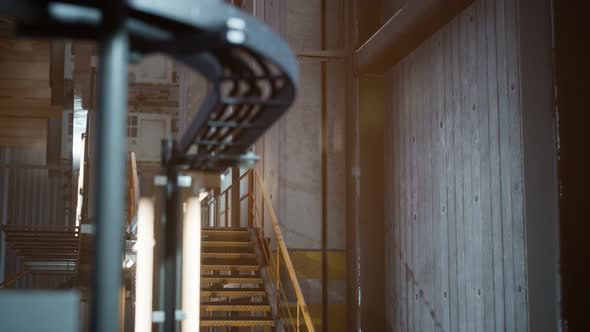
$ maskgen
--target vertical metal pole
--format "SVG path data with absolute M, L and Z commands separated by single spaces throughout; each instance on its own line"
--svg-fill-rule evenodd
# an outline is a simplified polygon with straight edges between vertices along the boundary
M 264 217 L 265 213 L 265 204 L 266 202 L 262 196 L 261 201 L 261 228 L 262 236 L 264 239 L 265 227 Z M 264 190 L 264 188 L 259 189 L 262 190 Z
M 347 155 L 346 159 L 347 179 L 346 185 L 347 199 L 347 209 L 346 213 L 347 225 L 347 318 L 347 332 L 357 332 L 361 325 L 361 314 L 359 301 L 360 283 L 359 255 L 360 251 L 359 234 L 359 214 L 360 178 L 359 161 L 360 157 L 359 142 L 359 116 L 358 93 L 358 79 L 353 71 L 354 65 L 352 53 L 359 40 L 358 31 L 357 12 L 358 1 L 348 1 L 342 0 L 345 12 L 344 18 L 346 30 L 345 47 L 349 55 L 347 59 L 346 86 L 346 111 Z
M 127 93 L 127 66 L 129 50 L 128 37 L 124 27 L 125 9 L 124 1 L 111 0 L 103 2 L 103 14 L 104 22 L 100 53 L 100 64 L 99 111 L 97 115 L 97 149 L 96 213 L 95 266 L 93 283 L 92 332 L 109 332 L 118 331 L 120 327 L 120 294 L 122 287 L 122 277 L 124 214 L 124 195 L 126 148 L 125 140 Z
M 328 332 L 328 255 L 327 248 L 328 244 L 327 236 L 328 232 L 327 209 L 327 65 L 325 61 L 321 61 L 321 66 L 321 196 L 321 202 L 322 206 L 321 213 L 321 265 L 322 285 L 321 289 L 322 297 L 322 331 Z M 321 0 L 321 49 L 325 50 L 327 46 L 327 0 Z
M 240 196 L 241 198 L 240 181 L 240 167 L 232 167 L 231 171 L 232 175 L 231 196 L 231 227 L 240 227 L 241 211 L 240 212 L 241 205 Z
M 220 216 L 220 203 L 221 199 L 219 195 L 220 191 L 219 187 L 215 187 L 213 190 L 214 204 L 214 210 L 215 208 L 214 215 L 214 222 L 213 227 L 219 227 L 221 226 L 220 221 L 221 217 Z
M 211 222 L 213 214 L 213 205 L 210 203 L 208 203 L 207 208 L 207 218 L 205 222 L 203 224 L 202 222 L 202 227 L 210 227 Z M 209 199 L 209 197 L 206 198 Z
M 0 199 L 1 199 L 0 204 L 0 226 L 4 226 L 7 222 L 8 210 L 8 185 L 10 168 L 3 168 L 0 172 L 0 176 L 2 179 L 0 182 L 0 192 L 1 190 Z M 4 281 L 6 277 L 5 268 L 6 270 L 6 244 L 4 240 L 4 236 L 0 233 L 0 282 Z M 9 158 L 10 149 L 5 149 L 3 154 L 1 154 L 2 158 L 1 159 L 3 164 L 8 164 Z
M 161 208 L 155 210 L 159 212 L 158 219 L 155 220 L 155 228 L 157 231 L 155 238 L 156 243 L 154 248 L 158 266 L 157 272 L 158 278 L 158 286 L 157 307 L 159 311 L 164 310 L 165 304 L 166 282 L 165 254 L 166 238 L 165 232 L 166 222 L 165 192 L 165 186 L 160 193 L 163 199 L 159 200 L 159 207 Z M 157 331 L 162 332 L 164 331 L 164 324 L 159 324 L 157 327 Z
M 229 227 L 229 215 L 228 217 L 229 211 L 229 192 L 231 189 L 232 188 L 228 188 L 228 190 L 226 190 L 224 195 L 225 207 L 225 213 L 224 217 L 225 221 L 225 227 Z
M 280 251 L 281 253 L 280 247 L 278 241 L 276 241 L 276 299 L 277 307 L 281 302 L 280 294 L 281 292 L 280 286 L 281 288 L 280 279 Z M 277 320 L 281 319 L 280 311 L 281 310 L 277 310 Z
M 174 140 L 162 140 L 162 162 L 166 170 L 167 178 L 165 193 L 165 242 L 164 257 L 163 261 L 165 273 L 164 282 L 164 309 L 165 315 L 164 328 L 164 332 L 170 332 L 179 331 L 180 324 L 175 320 L 175 311 L 181 309 L 182 262 L 182 211 L 181 190 L 178 184 L 178 169 L 176 165 L 175 157 L 176 145 Z
M 247 172 L 249 172 L 248 177 L 248 227 L 253 229 L 254 225 L 254 194 L 255 196 L 254 187 L 254 172 L 252 169 Z

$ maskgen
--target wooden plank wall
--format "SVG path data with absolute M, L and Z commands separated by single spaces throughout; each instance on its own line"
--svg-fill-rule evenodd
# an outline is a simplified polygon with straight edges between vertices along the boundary
M 52 95 L 49 82 L 49 43 L 45 42 L 28 40 L 16 40 L 4 35 L 0 37 L 0 146 L 40 146 L 46 144 L 47 126 L 47 117 L 61 116 L 61 110 L 51 105 Z M 7 26 L 3 22 L 0 26 Z
M 48 135 L 52 137 L 60 137 L 60 126 L 48 126 L 48 120 L 55 124 L 61 121 L 63 106 L 65 102 L 64 69 L 64 54 L 65 50 L 63 41 L 48 41 L 17 38 L 13 35 L 14 20 L 5 17 L 0 19 L 0 146 L 11 146 L 18 147 L 47 145 L 50 150 L 55 151 L 55 141 L 47 142 Z M 55 154 L 48 154 L 48 161 L 54 160 Z
M 526 331 L 528 327 L 528 314 L 524 234 L 522 140 L 518 51 L 517 0 L 478 0 L 461 14 L 426 41 L 387 73 L 387 99 L 385 148 L 386 208 L 386 237 L 387 323 L 389 331 Z

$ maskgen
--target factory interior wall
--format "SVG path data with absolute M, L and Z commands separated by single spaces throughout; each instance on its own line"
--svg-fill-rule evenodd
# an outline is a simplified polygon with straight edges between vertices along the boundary
M 475 331 L 492 330 L 555 330 L 558 324 L 557 239 L 557 201 L 555 119 L 552 90 L 551 9 L 549 0 L 539 3 L 511 0 L 477 0 L 460 14 L 424 42 L 418 48 L 389 70 L 386 77 L 385 164 L 385 233 L 387 330 L 421 330 Z

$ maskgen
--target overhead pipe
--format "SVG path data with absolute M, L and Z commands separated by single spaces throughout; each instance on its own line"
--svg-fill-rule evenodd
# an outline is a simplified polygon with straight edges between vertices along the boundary
M 353 53 L 355 72 L 359 74 L 373 72 L 382 72 L 394 65 L 416 48 L 425 40 L 473 2 L 473 0 L 424 0 L 418 1 L 410 0 L 399 10 L 376 32 L 360 47 Z

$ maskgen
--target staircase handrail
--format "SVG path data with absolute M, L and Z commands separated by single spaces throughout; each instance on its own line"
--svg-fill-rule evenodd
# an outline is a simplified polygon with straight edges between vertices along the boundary
M 128 175 L 129 177 L 128 182 L 127 199 L 128 213 L 127 218 L 128 224 L 131 224 L 136 216 L 138 211 L 139 197 L 139 189 L 137 167 L 136 156 L 134 152 L 128 152 Z
M 248 227 L 254 230 L 263 255 L 262 259 L 266 266 L 266 274 L 271 280 L 276 296 L 276 320 L 288 320 L 286 331 L 303 331 L 316 332 L 291 259 L 279 225 L 278 219 L 271 203 L 262 178 L 254 168 L 239 176 L 238 184 L 247 178 L 248 184 L 247 194 L 239 195 L 239 207 L 244 199 L 248 199 Z M 237 212 L 231 211 L 229 199 L 233 190 L 239 190 L 240 186 L 232 183 L 221 192 L 203 203 L 209 217 L 213 213 L 213 227 L 231 227 L 229 220 L 229 215 Z M 289 281 L 296 296 L 296 313 L 290 311 L 292 303 L 287 297 L 283 283 Z M 265 215 L 269 216 L 272 233 L 270 237 L 265 234 Z M 281 279 L 281 267 L 286 268 L 288 279 Z M 261 199 L 257 201 L 257 194 L 260 194 Z M 271 239 L 276 241 L 271 247 Z
M 287 271 L 289 280 L 291 283 L 297 299 L 297 307 L 296 322 L 294 322 L 296 327 L 295 331 L 300 331 L 300 325 L 299 314 L 303 317 L 306 330 L 315 332 L 315 328 L 308 310 L 298 279 L 279 225 L 278 219 L 271 203 L 263 181 L 261 177 L 255 169 L 251 169 L 249 179 L 253 182 L 253 186 L 250 186 L 253 203 L 251 213 L 253 214 L 252 219 L 254 228 L 258 230 L 260 243 L 267 243 L 264 234 L 264 219 L 262 216 L 266 208 L 274 234 L 276 242 L 276 256 L 273 268 L 268 269 L 270 277 L 274 279 L 273 285 L 277 294 L 277 299 L 280 303 L 281 282 L 280 273 L 280 257 L 282 257 Z M 262 197 L 262 212 L 259 214 L 260 218 L 256 218 L 256 206 L 255 202 L 256 196 L 256 185 Z M 270 266 L 273 263 L 273 259 L 266 259 Z M 277 303 L 278 308 L 281 305 Z
M 26 269 L 24 269 L 19 272 L 13 276 L 7 278 L 4 282 L 0 283 L 0 289 L 8 288 L 10 287 L 19 280 L 24 277 L 30 273 L 30 270 Z

